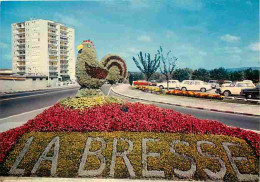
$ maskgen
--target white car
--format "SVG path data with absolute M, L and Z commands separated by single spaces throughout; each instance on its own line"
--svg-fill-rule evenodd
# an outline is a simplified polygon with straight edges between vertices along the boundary
M 185 80 L 180 84 L 180 88 L 182 91 L 186 91 L 188 90 L 205 92 L 212 89 L 211 85 L 204 82 L 200 80 Z
M 208 84 L 209 83 L 211 85 L 212 89 L 219 88 L 219 85 L 217 80 L 209 80 Z
M 228 86 L 232 83 L 232 81 L 226 80 L 225 80 L 223 84 L 222 83 L 221 87 Z
M 240 95 L 240 94 L 242 90 L 242 89 L 246 89 L 255 88 L 255 85 L 253 83 L 249 82 L 245 82 L 241 81 L 243 82 L 234 82 L 232 83 L 228 86 L 222 86 L 221 88 L 217 89 L 217 91 L 216 92 L 227 97 L 227 96 L 234 95 Z
M 179 89 L 180 82 L 177 80 L 170 80 L 168 81 L 169 87 L 170 88 L 175 89 Z M 167 81 L 161 83 L 157 83 L 157 86 L 162 89 L 167 88 Z

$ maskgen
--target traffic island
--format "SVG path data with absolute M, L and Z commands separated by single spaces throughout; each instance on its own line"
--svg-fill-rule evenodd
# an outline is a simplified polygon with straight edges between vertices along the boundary
M 1 162 L 0 169 L 2 176 L 13 176 L 82 177 L 117 178 L 130 178 L 139 179 L 143 178 L 156 179 L 187 180 L 213 180 L 236 181 L 240 180 L 253 181 L 258 181 L 259 148 L 260 134 L 238 128 L 232 128 L 216 121 L 204 120 L 174 111 L 140 103 L 130 103 L 117 98 L 111 98 L 103 96 L 71 98 L 63 100 L 20 127 L 0 133 L 0 158 Z

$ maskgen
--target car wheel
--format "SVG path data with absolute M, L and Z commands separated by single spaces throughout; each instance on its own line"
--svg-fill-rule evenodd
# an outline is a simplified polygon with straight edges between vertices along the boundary
M 187 91 L 187 89 L 188 88 L 184 87 L 180 90 L 185 91 Z
M 226 97 L 230 96 L 231 95 L 230 91 L 224 91 L 223 95 Z
M 201 88 L 200 91 L 202 92 L 206 92 L 206 89 L 205 88 Z
M 164 89 L 164 88 L 161 84 L 159 87 L 160 89 Z
M 252 94 L 249 94 L 245 95 L 246 99 L 250 99 L 254 98 Z

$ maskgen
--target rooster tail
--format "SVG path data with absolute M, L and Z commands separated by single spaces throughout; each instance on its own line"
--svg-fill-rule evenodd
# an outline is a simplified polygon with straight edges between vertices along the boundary
M 109 70 L 113 67 L 115 66 L 116 67 L 119 69 L 121 78 L 126 79 L 127 75 L 127 69 L 126 64 L 123 58 L 122 58 L 118 55 L 113 54 L 109 54 L 105 56 L 104 56 L 101 61 L 101 64 L 108 70 Z

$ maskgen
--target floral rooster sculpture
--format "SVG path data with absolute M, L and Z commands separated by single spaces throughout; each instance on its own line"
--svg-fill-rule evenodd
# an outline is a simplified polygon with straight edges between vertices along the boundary
M 76 74 L 77 80 L 81 87 L 81 89 L 100 89 L 100 88 L 106 81 L 110 82 L 111 81 L 115 82 L 122 81 L 126 78 L 127 74 L 127 70 L 125 62 L 120 56 L 112 54 L 108 54 L 101 59 L 100 63 L 97 59 L 97 56 L 95 48 L 93 42 L 89 40 L 84 40 L 82 44 L 78 46 L 78 53 L 76 69 Z

